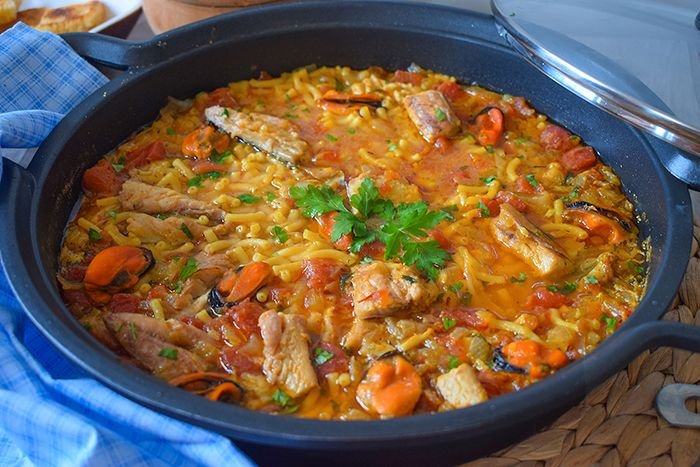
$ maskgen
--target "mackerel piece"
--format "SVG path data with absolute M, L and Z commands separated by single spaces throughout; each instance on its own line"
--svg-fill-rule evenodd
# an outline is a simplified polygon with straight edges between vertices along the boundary
M 252 112 L 248 113 L 240 112 L 230 108 L 218 106 L 213 106 L 205 109 L 205 115 L 208 121 L 224 132 L 274 157 L 283 163 L 291 167 L 296 167 L 308 150 L 308 143 L 300 138 L 298 127 L 288 120 L 270 115 Z

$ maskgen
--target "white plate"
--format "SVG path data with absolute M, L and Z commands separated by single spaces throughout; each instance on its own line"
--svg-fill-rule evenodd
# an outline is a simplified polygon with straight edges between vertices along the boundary
M 142 0 L 101 0 L 105 6 L 107 11 L 107 17 L 106 21 L 91 29 L 89 32 L 99 32 L 129 16 L 140 8 L 142 4 Z M 84 0 L 23 0 L 20 7 L 20 11 L 32 8 L 56 8 L 78 3 L 83 3 Z

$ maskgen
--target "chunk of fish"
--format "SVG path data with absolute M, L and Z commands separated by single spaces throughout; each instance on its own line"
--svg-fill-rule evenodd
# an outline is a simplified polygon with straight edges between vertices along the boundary
M 219 222 L 223 221 L 225 215 L 224 211 L 206 202 L 195 199 L 171 189 L 155 186 L 132 180 L 127 180 L 122 186 L 118 197 L 123 209 L 150 214 L 167 213 L 177 213 L 192 216 L 206 215 L 211 219 Z
M 453 408 L 462 408 L 471 406 L 485 401 L 489 398 L 487 393 L 479 381 L 476 373 L 470 365 L 463 363 L 457 367 L 438 377 L 436 381 L 436 386 L 440 393 L 448 404 Z
M 500 214 L 490 224 L 491 233 L 498 241 L 515 254 L 535 268 L 544 276 L 569 269 L 571 264 L 566 254 L 551 237 L 536 226 L 509 204 L 505 203 L 500 206 Z
M 170 217 L 163 220 L 150 215 L 137 212 L 133 212 L 126 221 L 127 225 L 127 232 L 147 243 L 156 243 L 162 240 L 174 246 L 183 244 L 189 240 L 182 227 L 184 223 L 196 239 L 200 238 L 204 232 L 204 227 L 190 219 L 184 219 L 176 217 Z
M 434 90 L 430 90 L 407 96 L 403 99 L 403 104 L 408 113 L 409 118 L 413 121 L 419 132 L 427 141 L 432 143 L 440 136 L 450 137 L 458 133 L 460 128 L 460 120 L 455 114 L 445 97 L 440 91 Z
M 310 340 L 305 328 L 305 319 L 297 315 L 287 315 L 273 310 L 269 310 L 261 314 L 258 321 L 264 344 L 263 352 L 264 358 L 263 371 L 269 384 L 277 384 L 288 394 L 293 397 L 299 397 L 319 385 L 310 359 L 309 346 Z
M 298 127 L 288 120 L 274 116 L 255 112 L 245 113 L 227 107 L 213 106 L 205 109 L 205 115 L 208 121 L 224 132 L 269 154 L 287 165 L 296 166 L 308 152 L 308 143 L 300 137 Z
M 354 267 L 352 276 L 354 311 L 356 318 L 363 319 L 385 317 L 410 308 L 421 308 L 430 305 L 435 299 L 438 293 L 437 287 L 434 283 L 426 281 L 414 271 L 402 264 L 375 261 L 365 264 L 360 264 Z
M 127 352 L 139 363 L 159 377 L 166 379 L 171 379 L 182 374 L 203 371 L 214 364 L 217 353 L 215 341 L 203 331 L 175 320 L 161 320 L 138 314 L 130 313 L 115 313 L 104 317 L 104 321 L 107 327 Z

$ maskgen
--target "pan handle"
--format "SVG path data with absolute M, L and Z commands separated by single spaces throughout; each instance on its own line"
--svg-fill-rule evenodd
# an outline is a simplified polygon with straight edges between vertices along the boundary
M 660 346 L 668 346 L 695 352 L 700 352 L 700 327 L 668 321 L 658 321 L 643 324 L 622 332 L 620 346 L 621 352 L 629 352 L 629 360 L 644 350 Z M 662 388 L 657 395 L 656 402 L 657 411 L 668 423 L 675 426 L 700 428 L 700 415 L 688 410 L 685 405 L 686 400 L 693 398 L 700 398 L 700 386 L 689 384 L 673 384 Z
M 117 70 L 127 70 L 146 67 L 167 59 L 162 41 L 133 42 L 105 35 L 92 33 L 66 33 L 61 35 L 64 41 L 77 53 L 91 63 Z
M 685 183 L 693 190 L 700 191 L 700 155 L 696 155 L 690 154 L 669 145 L 668 151 L 656 151 L 664 167 L 675 177 Z

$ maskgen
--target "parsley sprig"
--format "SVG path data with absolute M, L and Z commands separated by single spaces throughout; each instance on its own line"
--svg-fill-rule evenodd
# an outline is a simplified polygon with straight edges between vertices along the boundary
M 332 212 L 337 212 L 331 240 L 337 242 L 343 235 L 352 234 L 353 240 L 350 246 L 351 252 L 358 253 L 362 246 L 377 240 L 385 244 L 385 260 L 399 257 L 406 266 L 414 266 L 429 279 L 436 280 L 439 268 L 443 267 L 450 255 L 434 240 L 418 241 L 418 239 L 430 237 L 427 231 L 434 228 L 444 219 L 454 219 L 448 210 L 431 211 L 425 202 L 402 203 L 396 206 L 389 200 L 379 197 L 379 190 L 371 179 L 366 178 L 362 182 L 357 192 L 350 197 L 350 204 L 356 213 L 346 206 L 342 196 L 327 186 L 317 187 L 312 185 L 291 187 L 290 194 L 307 217 L 317 217 Z M 378 228 L 373 226 L 378 224 L 382 225 Z

